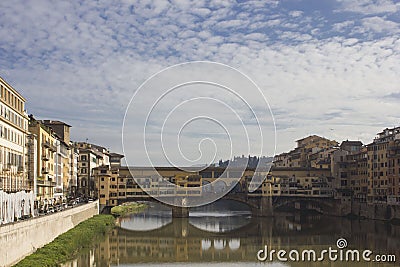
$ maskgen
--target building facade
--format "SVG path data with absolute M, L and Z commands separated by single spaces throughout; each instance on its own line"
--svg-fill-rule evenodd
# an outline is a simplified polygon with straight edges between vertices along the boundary
M 78 142 L 73 145 L 79 150 L 78 165 L 77 193 L 77 195 L 86 198 L 95 198 L 97 194 L 96 182 L 93 175 L 93 169 L 97 167 L 102 166 L 110 165 L 110 158 L 109 151 L 105 148 L 97 145 L 91 144 L 84 142 Z
M 399 175 L 398 177 L 399 170 L 396 171 L 398 155 L 397 154 L 397 145 L 400 139 L 400 127 L 390 128 L 392 129 L 387 128 L 377 134 L 377 136 L 373 141 L 373 142 L 367 145 L 368 155 L 368 202 L 387 202 L 388 196 L 395 197 L 398 195 L 398 183 Z M 391 184 L 389 181 L 390 177 Z
M 339 145 L 336 141 L 315 135 L 312 135 L 307 137 L 297 140 L 297 147 L 289 152 L 280 154 L 275 156 L 273 162 L 275 167 L 294 168 L 298 167 L 303 168 L 307 167 L 320 168 L 330 168 L 330 156 L 337 147 Z
M 26 144 L 28 132 L 28 117 L 25 111 L 25 98 L 3 79 L 0 76 L 0 173 L 1 177 L 0 182 L 0 190 L 7 192 L 15 192 L 23 190 L 31 190 L 33 185 L 28 180 L 28 178 L 25 165 L 27 160 L 27 148 Z
M 56 134 L 50 127 L 46 126 L 32 116 L 30 114 L 29 127 L 29 131 L 31 135 L 30 142 L 36 143 L 36 145 L 30 143 L 30 146 L 36 147 L 36 154 L 30 156 L 29 166 L 30 177 L 36 177 L 36 184 L 37 186 L 36 191 L 37 195 L 36 196 L 38 200 L 44 200 L 54 198 L 55 189 L 57 184 L 57 179 L 59 176 L 59 170 L 57 162 L 58 161 L 57 157 L 58 141 Z M 36 163 L 36 167 L 31 165 Z
M 73 185 L 77 178 L 76 167 L 76 163 L 75 159 L 73 155 L 75 153 L 70 138 L 70 130 L 71 126 L 61 121 L 53 120 L 42 120 L 41 123 L 46 126 L 52 129 L 57 136 L 56 147 L 57 147 L 55 164 L 56 166 L 56 176 L 55 197 L 66 196 L 70 196 L 73 189 L 69 187 Z

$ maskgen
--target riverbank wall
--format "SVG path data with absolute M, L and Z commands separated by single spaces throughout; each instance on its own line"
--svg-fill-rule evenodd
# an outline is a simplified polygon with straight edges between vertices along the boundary
M 372 204 L 368 203 L 362 203 L 356 202 L 352 203 L 351 212 L 352 215 L 357 215 L 355 216 L 368 219 L 389 221 L 392 220 L 400 220 L 400 205 L 391 205 L 376 203 Z
M 0 227 L 0 245 L 1 249 L 0 266 L 11 266 L 35 251 L 39 248 L 52 241 L 61 234 L 71 229 L 83 221 L 87 220 L 95 215 L 99 214 L 99 205 L 98 201 L 96 201 L 55 213 L 49 215 L 41 216 L 24 221 L 7 224 Z

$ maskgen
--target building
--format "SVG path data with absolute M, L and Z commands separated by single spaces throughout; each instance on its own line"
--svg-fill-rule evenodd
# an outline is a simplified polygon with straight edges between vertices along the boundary
M 243 189 L 247 189 L 250 178 L 254 174 L 254 170 L 250 169 L 242 170 L 241 168 L 237 169 L 230 169 L 225 172 L 226 169 L 222 167 L 209 167 L 203 170 L 199 171 L 194 168 L 193 171 L 188 168 L 182 169 L 174 167 L 136 167 L 118 166 L 115 161 L 113 166 L 103 165 L 92 170 L 96 181 L 96 188 L 98 188 L 98 197 L 101 205 L 112 206 L 120 204 L 128 199 L 133 200 L 151 197 L 145 192 L 147 191 L 153 196 L 167 197 L 182 196 L 200 196 L 203 192 L 211 193 L 211 191 L 204 191 L 210 189 L 209 187 L 203 188 L 200 186 L 209 184 L 218 179 L 212 186 L 215 193 L 233 187 L 233 183 L 239 179 L 239 183 L 232 189 L 236 191 Z M 141 187 L 136 181 L 136 180 L 140 180 Z M 144 191 L 141 186 L 145 188 Z
M 320 168 L 329 168 L 330 162 L 330 156 L 338 145 L 338 142 L 322 137 L 316 135 L 313 135 L 297 140 L 297 147 L 293 150 L 287 153 L 283 153 L 275 156 L 273 162 L 275 167 L 283 167 L 294 168 L 298 167 L 303 168 L 307 167 Z
M 1 177 L 0 182 L 0 190 L 7 192 L 15 192 L 23 190 L 31 190 L 33 185 L 32 181 L 28 181 L 28 178 L 25 166 L 26 162 L 27 147 L 26 143 L 28 131 L 28 117 L 25 111 L 25 98 L 3 79 L 0 76 L 0 173 Z
M 78 165 L 79 153 L 79 149 L 72 145 L 71 147 L 70 154 L 70 161 L 71 165 L 70 172 L 70 178 L 68 186 L 68 196 L 75 197 L 77 196 L 78 178 Z
M 84 142 L 78 142 L 73 145 L 79 150 L 78 165 L 77 193 L 77 195 L 87 198 L 93 198 L 97 196 L 96 182 L 93 175 L 93 169 L 100 166 L 105 166 L 110 165 L 110 156 L 109 151 L 105 148 L 97 145 L 91 144 Z
M 280 154 L 274 157 L 274 164 L 263 185 L 263 195 L 276 196 L 291 196 L 328 197 L 333 196 L 334 180 L 332 176 L 331 167 L 332 158 L 335 152 L 339 149 L 336 141 L 315 135 L 312 135 L 307 137 L 297 140 L 297 147 L 289 152 Z
M 397 165 L 397 154 L 396 141 L 400 139 L 400 127 L 390 128 L 392 129 L 387 128 L 377 134 L 377 136 L 373 141 L 373 142 L 367 145 L 368 155 L 368 202 L 387 202 L 387 195 L 396 196 L 397 183 L 396 178 L 398 179 L 397 173 L 395 169 Z M 392 184 L 389 183 L 389 176 L 391 178 Z
M 34 195 L 36 198 L 37 194 L 37 188 L 38 162 L 37 163 L 38 157 L 37 158 L 38 149 L 37 136 L 34 134 L 29 133 L 27 136 L 27 162 L 26 167 L 27 165 L 28 186 L 29 188 L 33 189 Z
M 319 197 L 333 197 L 332 180 L 330 169 L 323 168 L 301 167 L 286 168 L 278 167 L 273 167 L 263 185 L 263 195 L 272 196 L 296 196 Z
M 54 198 L 55 191 L 57 184 L 57 178 L 60 176 L 57 152 L 59 150 L 57 145 L 59 141 L 57 138 L 56 133 L 49 127 L 34 118 L 32 114 L 29 117 L 29 130 L 30 134 L 29 139 L 29 147 L 32 152 L 36 146 L 36 153 L 29 155 L 28 170 L 29 168 L 29 177 L 36 179 L 36 196 L 38 200 L 42 200 Z
M 63 122 L 55 120 L 42 120 L 41 123 L 46 126 L 52 129 L 57 136 L 56 146 L 57 148 L 56 158 L 55 162 L 57 171 L 56 176 L 55 197 L 64 196 L 74 195 L 74 187 L 76 187 L 77 173 L 77 167 L 76 154 L 77 150 L 73 148 L 73 145 L 70 139 L 70 130 L 71 126 Z
M 389 142 L 388 151 L 388 186 L 389 184 L 388 191 L 388 204 L 400 204 L 400 139 L 398 134 L 394 139 L 394 140 Z
M 347 140 L 342 142 L 339 149 L 333 153 L 332 157 L 331 168 L 332 175 L 334 178 L 335 198 L 350 197 L 359 202 L 366 202 L 368 189 L 368 173 L 367 152 L 367 148 L 359 141 L 349 141 Z

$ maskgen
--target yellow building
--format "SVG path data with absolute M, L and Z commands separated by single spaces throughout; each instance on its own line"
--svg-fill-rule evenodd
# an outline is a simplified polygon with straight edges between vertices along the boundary
M 30 190 L 34 184 L 28 182 L 27 177 L 27 173 L 25 168 L 27 149 L 26 143 L 28 131 L 28 118 L 24 108 L 25 102 L 25 98 L 3 79 L 0 76 L 0 176 L 0 190 L 7 192 L 14 192 L 22 190 Z
M 263 185 L 263 195 L 270 196 L 296 196 L 319 197 L 330 197 L 333 195 L 331 174 L 330 169 L 322 168 L 303 168 L 299 167 L 293 168 L 287 168 L 273 167 Z
M 327 148 L 338 146 L 338 142 L 333 140 L 330 140 L 326 138 L 315 135 L 313 135 L 297 140 L 297 147 L 302 148 L 309 149 L 318 148 L 322 149 Z
M 36 162 L 37 192 L 37 199 L 41 199 L 41 200 L 53 198 L 54 196 L 54 191 L 56 184 L 56 170 L 55 166 L 57 147 L 56 145 L 57 141 L 56 136 L 54 132 L 50 127 L 46 126 L 39 121 L 35 120 L 31 114 L 29 124 L 29 132 L 35 136 L 37 144 L 36 159 L 33 161 Z M 34 170 L 32 168 L 30 171 Z
M 212 188 L 217 192 L 221 192 L 230 187 L 239 180 L 239 182 L 234 189 L 245 189 L 247 193 L 248 185 L 255 171 L 248 169 L 242 172 L 234 169 L 224 172 L 225 168 L 215 167 L 210 167 L 200 171 L 183 170 L 175 167 L 155 167 L 156 171 L 151 167 L 134 167 L 130 168 L 123 166 L 111 166 L 101 166 L 93 169 L 93 175 L 96 181 L 97 195 L 101 205 L 118 205 L 118 203 L 128 198 L 132 199 L 137 198 L 150 197 L 141 187 L 142 185 L 152 196 L 201 196 L 203 188 L 200 186 L 215 182 Z M 252 194 L 256 196 L 261 193 L 261 189 Z M 140 187 L 135 180 L 140 180 Z
M 156 171 L 150 167 L 134 167 L 130 168 L 122 166 L 101 166 L 93 169 L 93 175 L 96 180 L 97 195 L 101 205 L 112 206 L 118 205 L 128 199 L 132 200 L 136 199 L 151 198 L 145 191 L 153 196 L 198 196 L 206 192 L 203 186 L 213 182 L 212 190 L 215 192 L 221 192 L 230 187 L 233 193 L 246 193 L 248 197 L 273 196 L 333 197 L 332 182 L 330 169 L 304 168 L 274 168 L 269 172 L 268 170 L 256 172 L 250 168 L 243 171 L 232 169 L 224 172 L 225 168 L 215 167 L 210 167 L 200 171 L 194 172 L 172 167 L 155 167 Z M 253 192 L 249 192 L 249 186 L 254 175 L 257 180 L 264 180 L 261 186 Z M 135 181 L 140 180 L 140 186 Z
M 400 134 L 398 134 L 392 142 L 391 140 L 389 144 L 388 159 L 388 168 L 389 166 L 388 175 L 389 184 L 388 199 L 388 204 L 395 204 L 400 205 Z
M 70 139 L 70 130 L 71 126 L 61 121 L 55 120 L 42 120 L 41 123 L 51 128 L 56 134 L 58 138 L 57 147 L 57 158 L 56 162 L 57 168 L 56 186 L 55 190 L 56 196 L 66 196 L 74 190 L 71 188 L 75 182 L 76 185 L 77 174 L 76 171 L 73 170 L 77 168 L 74 158 L 74 151 L 73 146 Z
M 377 137 L 373 141 L 373 142 L 367 145 L 368 163 L 368 198 L 367 196 L 369 202 L 387 202 L 387 197 L 392 186 L 390 185 L 389 180 L 388 173 L 390 172 L 389 165 L 392 153 L 389 155 L 390 148 L 389 144 L 393 141 L 400 138 L 400 127 L 390 129 L 386 128 L 382 132 L 378 133 Z
M 316 135 L 313 135 L 297 140 L 297 147 L 293 150 L 287 153 L 283 153 L 275 156 L 274 159 L 274 167 L 282 167 L 295 168 L 299 167 L 328 168 L 330 167 L 330 155 L 335 149 L 338 145 L 338 142 L 322 137 Z

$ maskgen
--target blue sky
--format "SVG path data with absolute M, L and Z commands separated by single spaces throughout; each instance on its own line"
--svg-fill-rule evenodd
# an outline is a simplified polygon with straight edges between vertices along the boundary
M 277 153 L 292 149 L 295 140 L 310 134 L 318 134 L 335 140 L 354 139 L 369 142 L 381 128 L 399 126 L 400 42 L 400 1 L 339 0 L 231 1 L 52 1 L 40 0 L 28 1 L 0 1 L 0 75 L 4 78 L 27 98 L 27 110 L 39 118 L 60 119 L 72 125 L 72 135 L 75 140 L 88 140 L 121 152 L 121 126 L 125 110 L 132 94 L 149 76 L 173 64 L 195 60 L 206 60 L 220 62 L 234 67 L 248 75 L 260 86 L 270 103 L 277 125 Z

